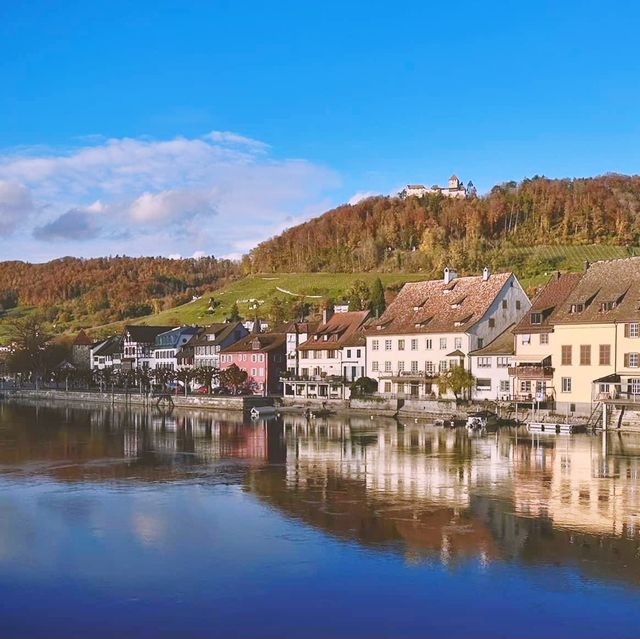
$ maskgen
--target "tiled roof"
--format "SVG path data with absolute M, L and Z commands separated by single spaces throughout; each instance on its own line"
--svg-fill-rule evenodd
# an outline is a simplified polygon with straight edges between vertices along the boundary
M 128 325 L 124 327 L 124 332 L 129 334 L 132 340 L 139 343 L 153 343 L 158 335 L 173 329 L 175 327 L 169 326 L 157 326 L 135 325 Z
M 219 345 L 235 330 L 239 328 L 244 330 L 243 322 L 237 321 L 236 322 L 216 323 L 206 327 L 201 334 L 194 338 L 191 342 L 193 346 L 204 346 Z M 207 339 L 209 335 L 214 335 L 215 339 L 211 340 Z
M 515 352 L 514 337 L 513 330 L 516 324 L 511 324 L 508 328 L 499 335 L 491 342 L 482 348 L 476 350 L 469 353 L 470 356 L 508 355 L 513 355 Z
M 512 273 L 491 274 L 485 282 L 482 276 L 474 276 L 455 278 L 447 285 L 442 279 L 405 284 L 397 296 L 380 318 L 367 329 L 367 335 L 438 333 L 465 332 L 483 317 L 502 289 L 512 277 Z
M 300 334 L 310 334 L 317 330 L 321 322 L 314 321 L 310 322 L 297 322 L 293 321 L 295 322 L 290 322 L 282 327 L 282 330 L 274 331 L 275 332 L 295 333 Z
M 286 334 L 282 333 L 262 333 L 258 334 L 250 334 L 237 342 L 221 350 L 221 353 L 254 352 L 268 352 L 282 348 L 284 349 L 286 340 Z M 254 348 L 254 340 L 258 340 L 261 348 Z
M 122 336 L 113 336 L 104 341 L 93 353 L 94 356 L 104 356 L 111 355 L 122 352 Z
M 570 273 L 562 274 L 558 272 L 552 276 L 545 286 L 538 292 L 533 301 L 530 309 L 513 329 L 514 334 L 547 332 L 552 326 L 555 318 L 555 311 L 561 307 L 582 278 L 583 273 Z M 531 324 L 531 314 L 541 313 L 540 324 Z
M 554 314 L 552 321 L 557 324 L 572 324 L 607 323 L 617 321 L 640 321 L 640 256 L 621 259 L 595 262 L 588 267 L 565 301 Z
M 90 346 L 94 344 L 94 341 L 86 334 L 84 330 L 80 330 L 73 343 L 73 346 Z
M 352 311 L 354 312 L 336 313 L 330 318 L 326 324 L 321 324 L 312 336 L 299 347 L 299 350 L 321 350 L 328 349 L 332 350 L 340 348 L 347 345 L 351 346 L 358 345 L 358 342 L 352 341 L 363 334 L 357 332 L 362 328 L 369 315 L 369 311 Z

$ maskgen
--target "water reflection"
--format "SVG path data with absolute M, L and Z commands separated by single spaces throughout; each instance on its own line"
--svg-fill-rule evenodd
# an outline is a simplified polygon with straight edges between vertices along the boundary
M 485 564 L 498 561 L 518 561 L 526 564 L 571 566 L 594 578 L 640 584 L 639 491 L 640 435 L 614 433 L 565 437 L 533 436 L 506 430 L 483 438 L 469 436 L 464 430 L 447 430 L 386 420 L 328 418 L 314 424 L 292 414 L 277 420 L 246 423 L 238 413 L 176 412 L 166 416 L 154 411 L 101 407 L 6 404 L 0 405 L 0 475 L 11 481 L 47 478 L 68 484 L 92 482 L 160 482 L 238 486 L 282 513 L 337 538 L 387 552 L 400 553 L 411 563 L 436 561 L 450 567 L 470 558 Z M 145 545 L 160 544 L 169 534 L 170 524 L 142 506 L 128 515 L 137 538 Z M 7 538 L 33 543 L 37 522 L 5 512 L 0 527 L 0 558 Z M 104 533 L 105 522 L 88 521 L 97 515 L 85 498 L 71 499 L 67 495 L 61 502 L 67 523 L 75 520 Z M 46 508 L 56 510 L 56 497 L 49 495 Z

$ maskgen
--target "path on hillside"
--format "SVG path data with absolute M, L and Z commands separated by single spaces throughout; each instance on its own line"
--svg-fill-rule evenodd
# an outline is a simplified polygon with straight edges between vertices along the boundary
M 282 288 L 280 287 L 276 287 L 276 290 L 283 293 L 293 296 L 300 297 L 306 297 L 311 298 L 320 299 L 324 296 L 320 295 L 312 295 L 298 294 Z

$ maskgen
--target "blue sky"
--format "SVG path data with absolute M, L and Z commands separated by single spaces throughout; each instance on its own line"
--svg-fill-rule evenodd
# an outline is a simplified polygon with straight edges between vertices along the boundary
M 494 183 L 539 174 L 557 177 L 594 175 L 607 172 L 637 173 L 640 156 L 640 58 L 638 47 L 640 8 L 636 3 L 556 2 L 525 3 L 327 2 L 72 2 L 0 2 L 0 257 L 40 260 L 62 255 L 210 253 L 237 256 L 260 240 L 332 206 L 368 193 L 390 193 L 408 182 L 443 183 L 452 172 L 486 190 Z

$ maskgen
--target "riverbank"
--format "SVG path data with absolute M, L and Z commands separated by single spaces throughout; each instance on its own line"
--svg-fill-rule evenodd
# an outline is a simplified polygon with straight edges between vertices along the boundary
M 107 393 L 88 391 L 70 391 L 46 389 L 44 390 L 16 390 L 4 393 L 7 397 L 16 399 L 43 400 L 108 404 L 130 405 L 135 406 L 154 406 L 158 404 L 158 398 L 148 395 L 137 393 Z M 274 406 L 274 399 L 270 397 L 248 396 L 218 396 L 198 395 L 184 396 L 179 395 L 170 397 L 170 402 L 164 401 L 161 406 L 168 406 L 172 404 L 176 407 L 183 408 L 206 409 L 224 411 L 236 411 L 247 412 L 256 406 Z

